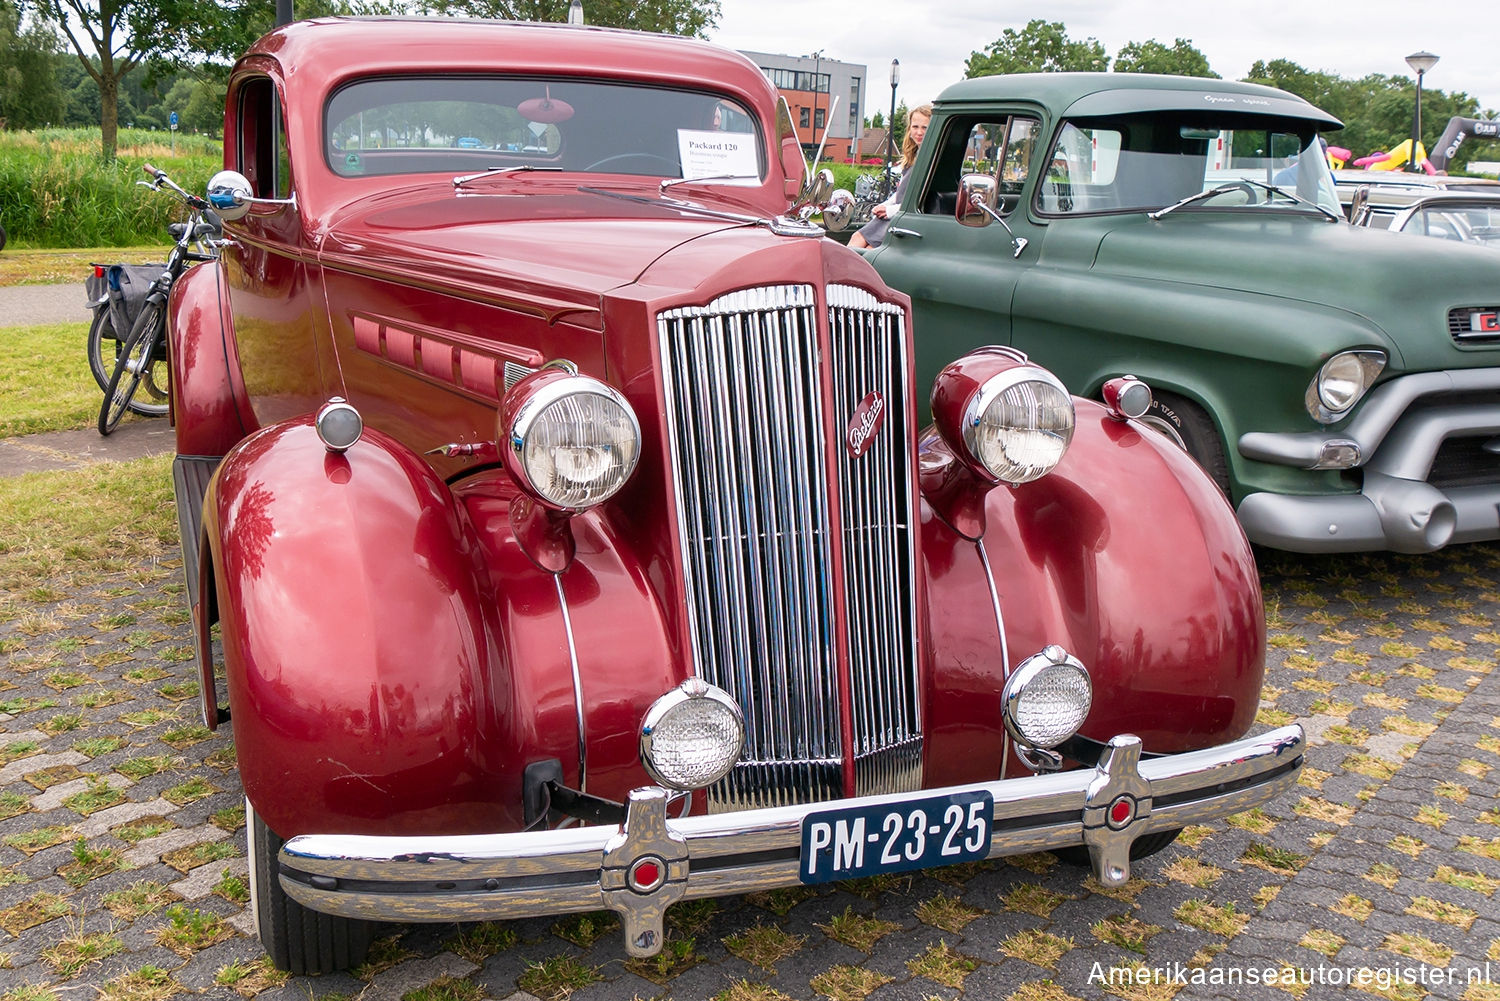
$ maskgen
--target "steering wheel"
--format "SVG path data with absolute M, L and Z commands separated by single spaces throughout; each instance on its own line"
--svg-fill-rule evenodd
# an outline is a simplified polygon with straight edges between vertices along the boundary
M 638 152 L 632 152 L 612 155 L 593 162 L 584 168 L 585 172 L 592 172 L 611 164 L 634 161 L 638 161 L 645 165 L 659 165 L 664 166 L 674 175 L 680 171 L 678 163 L 665 157 L 650 153 Z
M 1217 187 L 1217 191 L 1226 193 L 1231 190 L 1244 190 L 1247 199 L 1245 205 L 1256 205 L 1260 199 L 1262 192 L 1250 184 L 1242 180 L 1229 182 Z

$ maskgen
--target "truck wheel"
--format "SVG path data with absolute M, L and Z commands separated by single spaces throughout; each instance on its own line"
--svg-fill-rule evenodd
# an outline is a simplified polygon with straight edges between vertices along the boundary
M 1180 833 L 1181 828 L 1150 833 L 1137 839 L 1132 845 L 1129 859 L 1136 861 L 1158 853 L 1172 844 Z M 1091 867 L 1088 849 L 1082 846 L 1073 846 L 1064 848 L 1053 849 L 1052 853 L 1065 863 L 1083 867 Z
M 1140 419 L 1141 422 L 1163 434 L 1194 458 L 1225 494 L 1229 495 L 1229 482 L 1227 460 L 1215 426 L 1206 413 L 1195 402 L 1167 393 L 1156 393 L 1150 408 Z
M 275 966 L 295 974 L 328 973 L 357 966 L 365 960 L 376 927 L 375 923 L 319 913 L 304 907 L 285 893 L 277 875 L 277 854 L 284 841 L 268 829 L 246 798 L 246 826 L 251 910 L 255 920 L 256 931 Z

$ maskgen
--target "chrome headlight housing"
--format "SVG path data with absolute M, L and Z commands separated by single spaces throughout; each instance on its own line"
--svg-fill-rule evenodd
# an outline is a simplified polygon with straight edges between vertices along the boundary
M 518 383 L 513 392 L 519 392 L 519 402 L 513 405 L 509 399 L 502 418 L 506 465 L 524 489 L 545 504 L 561 511 L 577 511 L 598 505 L 616 493 L 628 479 L 638 462 L 641 444 L 640 424 L 630 405 L 618 391 L 594 378 L 553 370 Z
M 1057 378 L 1042 368 L 1027 364 L 1008 369 L 990 378 L 970 400 L 963 417 L 962 438 L 971 457 L 996 480 L 1014 484 L 1029 483 L 1049 473 L 1061 460 L 1070 443 L 1075 427 L 1075 413 L 1071 395 Z
M 691 678 L 654 702 L 642 722 L 640 740 L 640 758 L 648 773 L 660 785 L 679 790 L 694 790 L 709 786 L 727 774 L 740 757 L 745 739 L 743 716 L 735 701 L 724 691 L 698 678 Z
M 1330 357 L 1322 366 L 1308 387 L 1305 398 L 1305 405 L 1310 415 L 1320 423 L 1331 424 L 1345 416 L 1371 387 L 1387 363 L 1386 352 L 1376 349 L 1361 349 L 1341 352 Z
M 1081 662 L 1057 645 L 1050 645 L 1041 652 L 1023 661 L 1007 680 L 1002 696 L 1002 713 L 1005 728 L 1017 742 L 1030 747 L 1051 749 L 1073 736 L 1084 723 L 1092 705 L 1092 684 L 1088 673 Z

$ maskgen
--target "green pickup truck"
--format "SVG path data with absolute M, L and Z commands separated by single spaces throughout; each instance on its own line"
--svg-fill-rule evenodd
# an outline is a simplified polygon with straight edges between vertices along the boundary
M 1106 379 L 1130 373 L 1150 383 L 1156 399 L 1141 421 L 1174 438 L 1220 483 L 1253 543 L 1305 552 L 1379 550 L 1426 552 L 1451 543 L 1500 539 L 1500 254 L 1481 248 L 1352 227 L 1344 219 L 1319 135 L 1341 123 L 1294 95 L 1270 88 L 1217 80 L 1126 74 L 1038 74 L 969 79 L 944 90 L 887 240 L 868 255 L 884 279 L 914 299 L 919 384 L 928 384 L 944 362 L 984 343 L 1009 343 L 1051 369 L 1077 394 L 1098 396 Z

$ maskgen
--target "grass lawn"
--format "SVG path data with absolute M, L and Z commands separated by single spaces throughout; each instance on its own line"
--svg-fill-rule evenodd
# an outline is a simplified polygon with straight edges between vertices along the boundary
M 81 286 L 93 263 L 144 263 L 165 261 L 168 247 L 150 246 L 70 249 L 66 250 L 20 249 L 9 246 L 0 254 L 0 287 L 19 285 L 53 284 L 78 282 Z
M 91 426 L 96 419 L 103 396 L 88 368 L 86 352 L 87 322 L 75 322 L 26 327 L 0 327 L 0 437 Z

